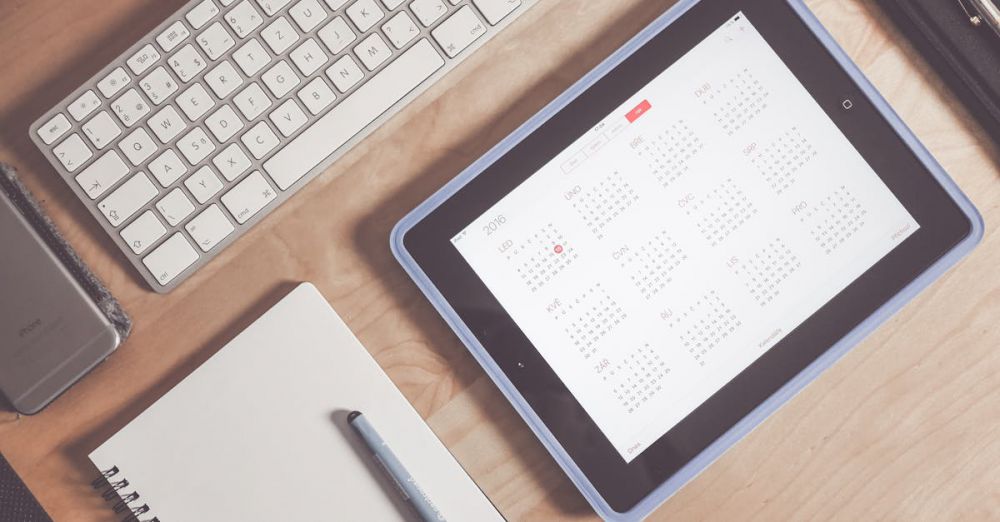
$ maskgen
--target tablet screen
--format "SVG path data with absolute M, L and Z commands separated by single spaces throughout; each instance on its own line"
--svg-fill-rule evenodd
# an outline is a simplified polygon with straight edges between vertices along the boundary
M 920 227 L 742 13 L 733 17 L 450 240 L 455 247 L 544 358 L 627 463 L 631 461 Z

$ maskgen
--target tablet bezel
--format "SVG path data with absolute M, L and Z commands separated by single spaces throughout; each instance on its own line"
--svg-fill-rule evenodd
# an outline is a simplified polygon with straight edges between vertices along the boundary
M 795 9 L 783 0 L 704 0 L 692 8 L 581 93 L 449 197 L 408 228 L 401 241 L 402 246 L 485 350 L 587 479 L 614 510 L 625 513 L 871 315 L 974 231 L 974 224 L 943 187 L 928 166 L 829 51 Z M 450 243 L 451 238 L 534 172 L 737 12 L 742 11 L 922 226 L 914 234 L 635 459 L 626 463 Z M 855 106 L 847 111 L 841 104 L 850 98 Z

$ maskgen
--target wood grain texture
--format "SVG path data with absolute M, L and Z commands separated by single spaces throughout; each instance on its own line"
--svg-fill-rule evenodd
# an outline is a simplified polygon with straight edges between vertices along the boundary
M 96 471 L 85 455 L 173 386 L 300 281 L 313 281 L 483 489 L 511 520 L 593 519 L 588 506 L 391 257 L 387 240 L 392 224 L 670 5 L 667 0 L 546 0 L 382 128 L 175 292 L 163 297 L 150 291 L 27 138 L 27 125 L 184 2 L 177 0 L 2 0 L 0 10 L 0 159 L 15 164 L 66 236 L 135 318 L 135 334 L 116 354 L 39 415 L 22 419 L 0 411 L 0 448 L 57 522 L 115 520 L 87 486 Z M 903 520 L 1000 519 L 1000 250 L 1000 189 L 995 149 L 912 51 L 866 0 L 813 0 L 809 5 L 986 216 L 988 236 L 976 251 L 663 506 L 653 520 L 899 519 Z

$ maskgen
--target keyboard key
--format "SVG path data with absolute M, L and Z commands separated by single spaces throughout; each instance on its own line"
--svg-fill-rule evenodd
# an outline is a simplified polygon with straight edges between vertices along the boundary
M 207 252 L 232 233 L 235 228 L 217 204 L 213 204 L 185 225 L 185 228 L 203 252 Z
M 446 14 L 448 7 L 442 0 L 413 0 L 410 4 L 410 8 L 425 27 L 429 27 L 436 21 Z
M 282 16 L 270 24 L 261 31 L 260 35 L 276 55 L 281 54 L 292 46 L 293 43 L 298 40 L 299 36 L 286 18 Z
M 306 123 L 307 117 L 292 98 L 285 102 L 268 116 L 283 136 L 288 137 Z
M 129 173 L 130 169 L 115 150 L 111 150 L 97 159 L 89 166 L 76 176 L 76 181 L 92 200 L 100 196 Z
M 261 8 L 268 16 L 272 16 L 286 6 L 291 0 L 257 0 L 257 2 Z
M 160 66 L 155 69 L 141 81 L 140 86 L 155 106 L 163 102 L 179 88 L 177 84 L 164 67 Z
M 116 94 L 128 84 L 131 79 L 123 67 L 117 67 L 97 84 L 98 88 L 106 98 L 110 98 Z
M 140 254 L 166 234 L 167 230 L 151 210 L 147 210 L 135 220 L 121 231 L 122 238 L 134 253 Z
M 197 165 L 215 149 L 215 145 L 201 128 L 195 128 L 177 142 L 177 147 L 185 157 L 191 165 Z
M 199 256 L 196 251 L 182 234 L 178 232 L 169 238 L 143 259 L 143 263 L 161 285 L 166 285 L 185 270 L 196 262 Z
M 74 133 L 53 149 L 54 154 L 64 167 L 70 172 L 74 172 L 93 155 L 89 148 L 78 134 Z
M 223 188 L 223 184 L 218 177 L 209 166 L 203 166 L 197 171 L 184 181 L 184 184 L 199 203 L 204 204 Z
M 387 23 L 382 26 L 383 31 L 397 49 L 401 48 L 418 36 L 420 31 L 413 20 L 405 11 L 401 11 L 391 18 Z
M 266 123 L 262 121 L 241 137 L 241 140 L 255 158 L 259 160 L 278 145 L 279 141 L 276 135 L 270 129 Z
M 167 187 L 171 185 L 184 174 L 187 172 L 188 168 L 173 149 L 169 149 L 148 164 L 148 169 L 163 187 Z
M 172 190 L 156 204 L 156 208 L 171 227 L 176 226 L 195 210 L 195 206 L 181 188 L 178 187 Z
M 205 120 L 205 124 L 220 143 L 226 142 L 241 129 L 245 126 L 243 122 L 229 105 L 225 105 L 210 116 Z
M 302 73 L 305 76 L 309 76 L 317 70 L 329 60 L 327 56 L 315 39 L 310 38 L 289 54 L 291 59 Z
M 186 14 L 186 18 L 195 30 L 199 29 L 209 22 L 211 19 L 219 13 L 219 9 L 212 0 L 204 0 Z
M 355 85 L 363 78 L 363 74 L 360 68 L 350 55 L 345 55 L 326 70 L 326 74 L 341 92 L 345 92 Z
M 444 65 L 444 60 L 426 39 L 422 39 L 379 72 L 352 94 L 319 119 L 263 164 L 266 172 L 281 190 L 286 190 L 307 173 Z
M 473 0 L 473 2 L 491 25 L 495 25 L 521 5 L 521 0 Z
M 486 34 L 486 28 L 469 6 L 463 6 L 431 32 L 432 35 L 449 57 L 454 57 L 476 40 Z
M 194 84 L 183 93 L 176 98 L 176 103 L 191 121 L 195 121 L 208 112 L 216 103 L 201 84 Z
M 166 30 L 156 37 L 156 41 L 165 52 L 170 52 L 191 34 L 182 21 L 174 21 Z
M 256 38 L 241 47 L 238 51 L 234 53 L 233 57 L 244 73 L 248 76 L 253 76 L 271 61 L 270 55 L 266 51 L 263 46 Z
M 324 0 L 326 4 L 330 7 L 330 9 L 335 11 L 341 8 L 346 4 L 348 0 Z
M 290 9 L 289 13 L 300 29 L 304 32 L 309 32 L 327 17 L 327 13 L 319 4 L 317 0 L 302 0 Z
M 301 90 L 297 95 L 307 108 L 313 115 L 317 115 L 334 101 L 336 97 L 333 91 L 322 78 L 315 78 Z
M 160 142 L 166 144 L 178 135 L 188 126 L 173 106 L 168 105 L 147 120 L 147 125 L 153 130 Z
M 251 4 L 249 0 L 243 0 L 238 5 L 228 12 L 225 18 L 227 22 L 239 38 L 244 38 L 250 34 L 263 23 L 263 19 L 255 7 Z
M 42 140 L 46 145 L 50 145 L 70 129 L 72 125 L 69 120 L 64 114 L 59 113 L 48 121 L 46 124 L 38 128 L 37 133 Z
M 391 51 L 380 35 L 376 32 L 365 38 L 354 50 L 356 54 L 369 71 L 373 70 L 386 61 L 391 55 Z
M 384 13 L 374 0 L 358 0 L 346 9 L 346 13 L 355 24 L 356 27 L 362 32 L 366 32 L 384 17 Z
M 381 0 L 382 4 L 389 10 L 392 10 L 402 4 L 404 0 Z
M 144 128 L 140 127 L 124 138 L 119 142 L 118 147 L 125 155 L 134 166 L 139 166 L 155 152 L 157 148 L 154 142 Z
M 158 191 L 145 173 L 139 172 L 116 189 L 97 206 L 112 225 L 117 227 L 127 220 L 147 203 L 156 197 Z
M 214 22 L 197 37 L 197 42 L 210 60 L 215 60 L 219 58 L 235 45 L 235 41 L 224 27 L 221 22 Z
M 276 191 L 270 185 L 259 171 L 255 171 L 238 184 L 227 193 L 220 198 L 222 202 L 237 221 L 242 225 L 277 197 Z
M 186 83 L 190 81 L 201 71 L 207 67 L 206 62 L 192 44 L 186 44 L 176 53 L 169 59 L 169 64 L 182 82 Z
M 276 98 L 281 98 L 300 83 L 299 78 L 286 61 L 282 60 L 263 74 L 261 78 L 264 83 Z
M 317 35 L 330 50 L 334 54 L 338 54 L 356 39 L 356 35 L 346 22 L 342 17 L 336 17 L 333 21 L 328 24 L 318 31 Z
M 99 107 L 101 106 L 101 100 L 92 90 L 88 90 L 75 101 L 68 106 L 68 112 L 77 122 L 81 121 Z
M 134 89 L 129 89 L 127 92 L 112 103 L 112 108 L 118 118 L 126 127 L 130 127 L 137 123 L 147 114 L 151 111 L 150 107 L 142 96 Z
M 209 86 L 219 99 L 223 99 L 236 90 L 239 86 L 243 84 L 243 80 L 230 61 L 224 61 L 206 74 L 204 80 Z
M 151 44 L 145 44 L 140 50 L 127 60 L 127 64 L 134 74 L 138 75 L 141 74 L 151 67 L 154 63 L 160 59 L 161 55 Z
M 82 129 L 94 146 L 99 150 L 105 147 L 122 133 L 121 129 L 107 111 L 101 111 L 92 119 L 82 126 Z
M 130 127 L 136 123 L 151 110 L 149 106 L 138 92 L 134 88 L 128 90 L 120 97 L 112 103 L 112 108 L 118 118 L 126 127 Z
M 250 160 L 238 144 L 232 143 L 218 155 L 213 159 L 213 163 L 227 181 L 233 181 L 250 168 L 252 164 Z
M 273 104 L 258 83 L 253 83 L 234 97 L 233 102 L 248 121 L 254 120 Z

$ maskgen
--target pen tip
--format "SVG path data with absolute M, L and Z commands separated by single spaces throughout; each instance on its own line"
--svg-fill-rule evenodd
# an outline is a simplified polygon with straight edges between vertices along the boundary
M 347 418 L 347 422 L 351 422 L 359 416 L 361 415 L 361 412 L 355 410 L 355 411 L 350 412 Z

